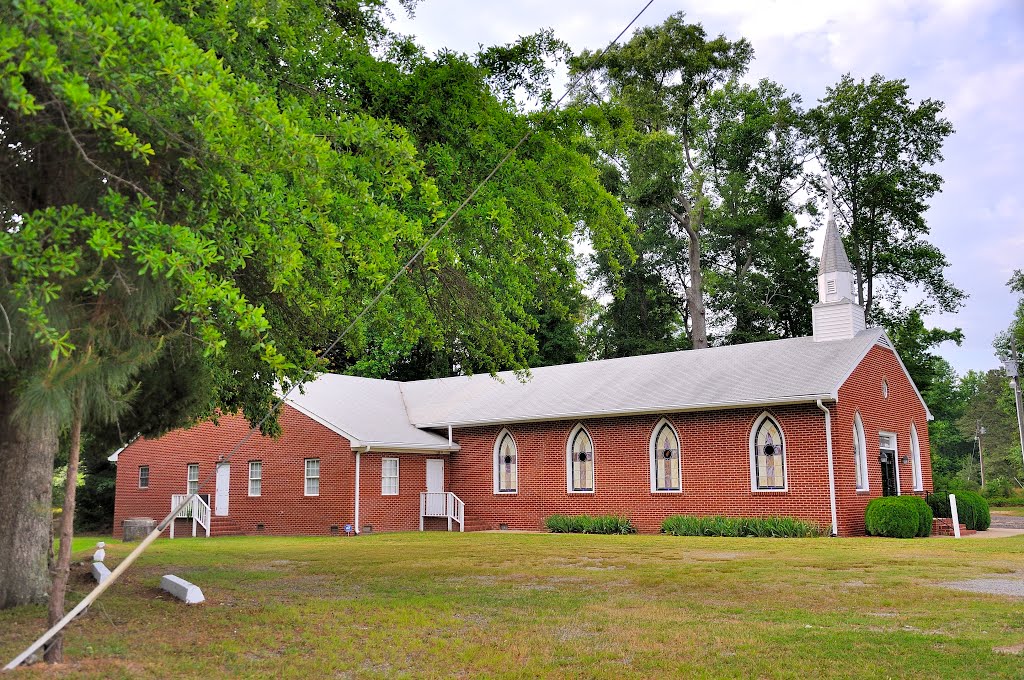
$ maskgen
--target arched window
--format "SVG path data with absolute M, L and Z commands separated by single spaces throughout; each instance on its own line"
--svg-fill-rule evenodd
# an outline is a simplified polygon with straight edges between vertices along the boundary
M 589 493 L 594 491 L 594 449 L 591 437 L 582 425 L 577 425 L 570 435 L 567 447 L 567 469 L 568 473 L 567 486 L 569 492 L 576 492 Z
M 853 440 L 856 476 L 856 488 L 859 492 L 868 490 L 869 486 L 867 470 L 867 453 L 866 440 L 864 432 L 863 425 L 859 412 L 856 412 L 854 417 L 853 434 Z
M 497 437 L 495 445 L 494 474 L 494 492 L 498 494 L 511 494 L 517 492 L 518 480 L 517 448 L 513 437 L 507 430 L 503 430 Z
M 923 491 L 923 482 L 922 473 L 921 456 L 919 440 L 915 424 L 911 423 L 911 430 L 912 467 L 913 479 L 913 487 L 914 491 Z
M 653 492 L 676 492 L 681 491 L 680 456 L 680 448 L 678 435 L 672 426 L 667 420 L 663 419 L 655 427 L 652 433 L 650 453 L 651 457 L 651 483 Z
M 780 428 L 777 423 L 769 414 L 765 413 L 759 417 L 751 431 L 751 465 L 753 490 L 786 490 L 785 451 L 785 442 Z

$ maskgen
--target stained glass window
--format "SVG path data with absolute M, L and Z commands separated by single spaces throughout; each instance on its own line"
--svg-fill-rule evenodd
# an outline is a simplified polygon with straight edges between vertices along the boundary
M 853 435 L 853 440 L 855 460 L 856 478 L 856 488 L 863 491 L 868 489 L 866 442 L 862 422 L 859 413 L 855 413 Z
M 499 442 L 496 448 L 496 459 L 497 483 L 496 492 L 501 493 L 515 493 L 517 489 L 517 451 L 515 443 L 512 437 L 508 432 L 504 432 L 499 438 Z
M 576 432 L 572 439 L 569 453 L 571 466 L 571 490 L 575 492 L 591 492 L 594 488 L 594 453 L 592 441 L 586 430 L 581 427 Z
M 652 451 L 652 464 L 656 491 L 681 491 L 680 474 L 680 449 L 678 439 L 675 432 L 667 422 L 663 422 L 656 434 Z
M 775 421 L 769 416 L 765 416 L 757 423 L 754 439 L 754 449 L 755 485 L 757 489 L 785 489 L 785 460 L 781 430 Z

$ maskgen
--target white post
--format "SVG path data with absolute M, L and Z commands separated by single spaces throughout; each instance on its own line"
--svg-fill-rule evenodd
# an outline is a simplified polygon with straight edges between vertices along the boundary
M 420 514 L 420 524 L 419 529 L 421 532 L 424 531 L 424 520 L 425 506 L 426 502 L 424 493 L 421 493 Z
M 360 519 L 359 515 L 360 507 L 360 451 L 355 451 L 355 469 L 354 492 L 355 501 L 354 506 L 354 531 L 357 536 L 360 532 Z
M 958 512 L 956 502 L 955 494 L 950 494 L 949 496 L 951 511 L 953 526 L 953 530 L 955 538 L 961 538 L 959 523 Z

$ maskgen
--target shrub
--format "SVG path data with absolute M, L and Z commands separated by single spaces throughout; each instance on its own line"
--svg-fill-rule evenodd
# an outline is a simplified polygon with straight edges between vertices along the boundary
M 927 537 L 931 535 L 933 518 L 933 513 L 931 508 L 924 498 L 917 496 L 909 496 L 905 498 L 911 499 L 912 503 L 916 508 L 919 518 L 918 529 L 916 535 L 918 537 Z
M 721 516 L 703 516 L 675 515 L 666 518 L 662 523 L 661 532 L 677 536 L 751 537 L 783 537 L 794 538 L 822 536 L 826 533 L 818 524 L 790 517 L 732 518 Z
M 613 534 L 631 534 L 636 533 L 636 528 L 628 518 L 614 516 L 562 515 L 551 515 L 545 521 L 546 527 L 553 533 Z
M 882 536 L 896 538 L 911 538 L 918 535 L 921 523 L 921 517 L 920 506 L 914 502 L 918 498 L 911 496 L 892 496 L 873 499 L 868 503 L 865 513 L 865 524 L 867 535 Z
M 968 529 L 983 531 L 989 528 L 991 521 L 989 506 L 988 502 L 979 494 L 969 491 L 954 491 L 957 503 L 959 521 Z M 951 518 L 952 515 L 948 495 L 944 493 L 935 493 L 927 496 L 927 502 L 936 517 Z

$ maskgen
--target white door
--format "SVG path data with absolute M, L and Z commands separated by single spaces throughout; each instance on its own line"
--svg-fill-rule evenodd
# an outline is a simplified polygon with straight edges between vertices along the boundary
M 426 459 L 426 482 L 427 492 L 426 515 L 431 516 L 442 516 L 446 515 L 444 487 L 444 459 Z
M 216 482 L 215 505 L 215 515 L 220 516 L 228 516 L 229 493 L 230 473 L 230 463 L 220 463 L 217 465 Z

